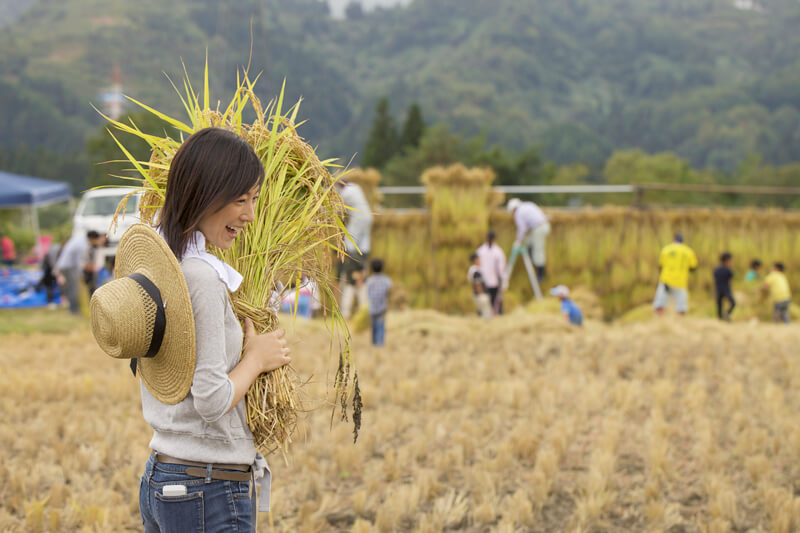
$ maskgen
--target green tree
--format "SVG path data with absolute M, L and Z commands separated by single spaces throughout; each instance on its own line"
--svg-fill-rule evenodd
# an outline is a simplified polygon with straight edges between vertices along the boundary
M 586 184 L 590 175 L 590 171 L 588 167 L 582 164 L 572 164 L 558 167 L 550 184 L 557 186 L 569 186 Z M 585 203 L 590 203 L 598 198 L 588 195 L 577 195 L 563 194 L 559 193 L 546 196 L 549 204 L 556 205 L 579 205 Z
M 415 102 L 408 109 L 400 137 L 399 147 L 401 151 L 405 151 L 410 147 L 418 147 L 426 127 L 420 106 Z
M 476 148 L 477 141 L 466 141 L 459 135 L 451 133 L 447 125 L 437 124 L 426 130 L 421 139 L 418 148 L 410 147 L 405 154 L 394 157 L 386 166 L 384 173 L 385 185 L 419 185 L 419 179 L 421 175 L 427 168 L 438 165 L 446 165 L 458 162 L 466 162 L 470 157 L 470 151 Z M 482 147 L 482 142 L 478 148 Z
M 708 184 L 711 178 L 710 174 L 696 172 L 687 161 L 671 152 L 665 152 L 652 155 L 637 149 L 615 152 L 605 165 L 604 174 L 606 181 L 611 184 Z M 647 195 L 647 202 L 664 203 L 708 203 L 708 193 L 702 193 L 650 191 Z M 612 198 L 616 201 L 625 202 L 618 198 Z
M 538 150 L 532 147 L 516 155 L 510 154 L 497 145 L 487 148 L 485 136 L 478 136 L 467 138 L 451 132 L 446 124 L 436 124 L 425 130 L 417 147 L 409 146 L 405 152 L 394 157 L 386 166 L 384 173 L 384 183 L 388 185 L 419 185 L 419 178 L 426 169 L 433 166 L 460 163 L 470 166 L 489 166 L 497 173 L 496 184 L 509 185 L 524 185 L 549 183 L 555 174 L 555 166 L 542 160 Z
M 398 146 L 398 138 L 396 126 L 393 118 L 390 113 L 389 103 L 388 98 L 383 97 L 378 102 L 371 130 L 365 147 L 363 159 L 361 163 L 364 168 L 371 167 L 383 169 L 388 161 L 396 154 Z
M 499 185 L 536 185 L 549 183 L 555 174 L 555 166 L 544 162 L 537 148 L 532 147 L 515 156 L 508 153 L 498 146 L 494 146 L 488 149 L 481 149 L 472 153 L 470 158 L 465 163 L 475 166 L 489 166 L 496 172 L 497 176 L 495 183 Z

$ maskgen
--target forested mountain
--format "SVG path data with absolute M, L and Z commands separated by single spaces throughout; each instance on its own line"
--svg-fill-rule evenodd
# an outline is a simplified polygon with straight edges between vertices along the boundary
M 246 65 L 253 33 L 253 71 L 264 71 L 259 92 L 267 100 L 286 78 L 289 98 L 304 97 L 301 116 L 309 121 L 300 131 L 325 154 L 347 159 L 363 149 L 377 100 L 386 95 L 397 117 L 413 102 L 419 102 L 427 121 L 447 123 L 452 131 L 468 135 L 484 133 L 489 141 L 515 151 L 539 144 L 545 157 L 559 163 L 582 162 L 598 169 L 614 150 L 637 147 L 649 152 L 674 151 L 699 168 L 733 169 L 754 153 L 775 165 L 800 160 L 800 4 L 795 0 L 764 0 L 752 10 L 735 9 L 732 0 L 413 0 L 408 7 L 363 12 L 347 20 L 332 19 L 327 3 L 317 0 L 25 0 L 1 0 L 0 113 L 6 126 L 0 130 L 0 169 L 66 179 L 82 187 L 89 163 L 85 151 L 87 138 L 98 133 L 102 120 L 89 104 L 100 104 L 100 94 L 109 83 L 114 64 L 120 65 L 125 93 L 147 103 L 180 115 L 180 103 L 162 72 L 179 81 L 182 58 L 193 77 L 199 81 L 207 48 L 215 97 L 228 96 L 237 65 Z

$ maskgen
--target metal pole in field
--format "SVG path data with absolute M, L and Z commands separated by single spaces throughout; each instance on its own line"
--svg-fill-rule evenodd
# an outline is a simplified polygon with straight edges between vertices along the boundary
M 525 267 L 531 287 L 537 300 L 542 300 L 542 295 L 535 269 L 526 251 L 521 253 L 523 259 L 523 263 Z M 511 277 L 516 260 L 518 254 L 512 251 L 504 276 L 503 289 L 507 287 Z
M 31 205 L 31 222 L 33 231 L 35 236 L 34 254 L 38 260 L 39 258 L 41 249 L 40 242 L 40 230 L 37 207 L 36 207 L 35 203 Z
M 542 295 L 541 290 L 538 282 L 538 278 L 529 256 L 526 252 L 522 254 L 524 264 L 528 275 L 529 281 L 534 292 L 535 296 L 537 300 L 542 300 Z

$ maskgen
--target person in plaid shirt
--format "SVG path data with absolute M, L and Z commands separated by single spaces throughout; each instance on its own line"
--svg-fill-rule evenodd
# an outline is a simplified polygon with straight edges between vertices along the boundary
M 384 264 L 381 259 L 376 258 L 371 261 L 372 274 L 367 278 L 366 283 L 368 310 L 370 315 L 372 334 L 372 343 L 376 346 L 383 346 L 385 341 L 385 317 L 388 306 L 388 295 L 393 283 L 389 277 L 382 273 Z

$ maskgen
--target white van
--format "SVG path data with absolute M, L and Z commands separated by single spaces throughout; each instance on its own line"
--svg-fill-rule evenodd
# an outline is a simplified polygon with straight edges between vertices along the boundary
M 73 219 L 73 234 L 86 234 L 90 229 L 102 234 L 107 234 L 110 247 L 115 246 L 125 231 L 133 224 L 139 221 L 138 212 L 140 194 L 135 194 L 129 198 L 124 212 L 118 217 L 116 230 L 112 233 L 110 229 L 111 223 L 120 201 L 128 194 L 136 190 L 135 188 L 111 187 L 91 190 L 84 193 L 76 209 Z

